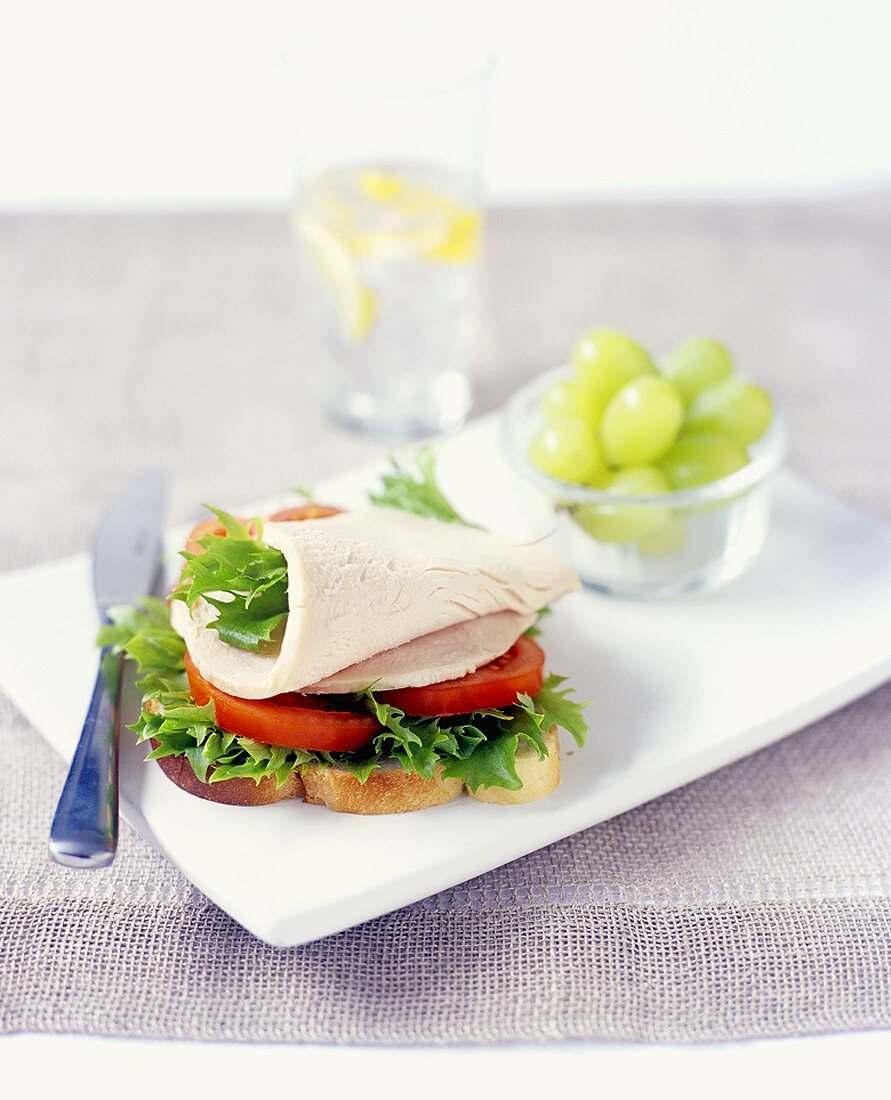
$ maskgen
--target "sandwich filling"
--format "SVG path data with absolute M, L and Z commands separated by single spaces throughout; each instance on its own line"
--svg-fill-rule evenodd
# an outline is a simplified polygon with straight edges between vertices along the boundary
M 207 535 L 199 552 L 188 557 L 182 581 L 174 593 L 172 621 L 202 674 L 219 688 L 243 698 L 267 698 L 285 692 L 338 691 L 338 683 L 362 678 L 361 666 L 386 651 L 390 658 L 376 664 L 362 687 L 384 676 L 387 688 L 407 687 L 463 675 L 506 651 L 541 608 L 579 585 L 573 571 L 551 552 L 538 545 L 520 544 L 478 529 L 388 509 L 370 508 L 319 519 L 258 524 L 258 538 L 230 517 L 223 517 L 226 537 Z M 252 555 L 262 564 L 248 601 L 237 587 L 245 582 L 237 570 Z M 245 638 L 244 620 L 252 611 L 264 628 Z M 232 612 L 237 619 L 235 632 L 226 621 Z M 228 554 L 228 570 L 218 568 Z M 205 561 L 210 552 L 216 555 L 212 565 Z M 423 664 L 432 656 L 438 664 Z
M 308 765 L 344 767 L 363 783 L 379 767 L 395 764 L 424 778 L 459 778 L 470 790 L 487 787 L 519 788 L 516 753 L 532 751 L 545 758 L 547 730 L 558 724 L 582 744 L 586 733 L 581 707 L 570 699 L 560 677 L 543 675 L 544 654 L 532 637 L 539 612 L 579 583 L 570 569 L 543 547 L 513 542 L 466 525 L 436 487 L 430 457 L 420 456 L 420 479 L 396 467 L 370 508 L 344 514 L 314 505 L 243 523 L 222 512 L 189 542 L 182 574 L 168 604 L 147 598 L 137 608 L 115 608 L 98 641 L 125 651 L 140 666 L 143 707 L 134 729 L 140 739 L 154 742 L 150 758 L 185 755 L 199 780 L 213 783 L 236 777 L 273 778 L 280 785 Z

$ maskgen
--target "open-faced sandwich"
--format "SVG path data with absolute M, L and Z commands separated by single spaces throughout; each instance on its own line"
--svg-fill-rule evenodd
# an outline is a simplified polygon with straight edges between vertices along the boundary
M 168 602 L 147 598 L 137 607 L 115 608 L 98 641 L 123 649 L 138 665 L 143 704 L 133 729 L 172 782 L 201 798 L 238 805 L 260 805 L 296 797 L 343 812 L 369 814 L 401 812 L 443 804 L 466 792 L 483 802 L 518 803 L 536 800 L 554 791 L 560 779 L 558 725 L 582 744 L 586 732 L 581 710 L 555 675 L 544 675 L 545 654 L 534 639 L 537 619 L 551 602 L 579 586 L 573 571 L 547 549 L 506 539 L 465 523 L 435 486 L 431 454 L 421 452 L 418 478 L 396 466 L 368 507 L 350 512 L 311 503 L 243 522 L 221 511 L 194 529 L 183 552 L 185 564 Z

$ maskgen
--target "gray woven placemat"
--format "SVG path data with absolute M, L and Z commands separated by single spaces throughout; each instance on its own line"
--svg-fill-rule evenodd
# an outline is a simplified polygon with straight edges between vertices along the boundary
M 118 862 L 108 871 L 80 875 L 46 863 L 46 834 L 63 766 L 8 704 L 0 704 L 4 777 L 0 796 L 0 1028 L 235 1039 L 438 1042 L 595 1035 L 658 1039 L 707 1039 L 891 1026 L 891 687 L 785 742 L 650 804 L 459 888 L 335 937 L 282 953 L 259 943 L 215 908 L 127 828 Z M 83 550 L 107 497 L 148 462 L 173 473 L 170 520 L 186 520 L 201 499 L 236 503 L 348 468 L 376 453 L 375 444 L 335 431 L 314 413 L 309 398 L 311 372 L 299 344 L 300 307 L 285 216 L 217 214 L 205 217 L 0 217 L 0 381 L 5 402 L 0 435 L 0 569 Z M 700 330 L 721 334 L 790 414 L 796 466 L 839 495 L 887 515 L 891 492 L 891 434 L 886 430 L 891 377 L 882 367 L 891 335 L 891 194 L 880 191 L 822 203 L 697 207 L 630 207 L 495 211 L 491 220 L 478 409 L 491 408 L 525 378 L 564 359 L 571 336 L 595 322 L 626 328 L 655 348 Z M 283 857 L 299 875 L 299 837 Z
M 657 1040 L 705 1040 L 891 1026 L 891 685 L 786 741 L 632 812 L 416 905 L 307 946 L 281 951 L 260 943 L 217 909 L 128 828 L 112 868 L 87 875 L 49 865 L 45 857 L 46 833 L 63 766 L 7 703 L 1 713 L 6 773 L 0 816 L 3 840 L 0 858 L 0 1028 L 142 1036 L 279 1041 L 435 1043 L 600 1036 Z M 282 855 L 282 873 L 300 873 L 299 836 L 292 852 Z

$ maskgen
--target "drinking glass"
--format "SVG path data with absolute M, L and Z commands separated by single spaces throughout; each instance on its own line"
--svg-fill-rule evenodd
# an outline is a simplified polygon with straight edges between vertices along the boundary
M 301 250 L 308 358 L 320 400 L 333 417 L 350 426 L 388 438 L 412 437 L 456 428 L 463 423 L 471 403 L 471 377 L 479 326 L 479 274 L 483 232 L 481 168 L 486 96 L 493 61 L 487 48 L 437 28 L 416 26 L 348 32 L 305 39 L 288 54 L 297 161 L 297 184 L 291 219 Z

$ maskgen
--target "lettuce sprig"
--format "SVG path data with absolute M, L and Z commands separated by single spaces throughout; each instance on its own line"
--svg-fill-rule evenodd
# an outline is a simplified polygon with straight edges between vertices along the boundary
M 369 499 L 372 505 L 392 508 L 429 518 L 466 525 L 467 521 L 458 513 L 438 486 L 435 474 L 435 453 L 428 445 L 418 451 L 415 461 L 416 473 L 394 457 L 390 458 L 391 470 L 381 476 L 381 488 L 376 492 L 369 493 Z
M 206 533 L 199 541 L 201 553 L 181 552 L 185 562 L 178 583 L 171 594 L 171 599 L 183 601 L 191 610 L 201 597 L 218 611 L 217 618 L 207 625 L 217 631 L 222 642 L 257 653 L 262 647 L 278 640 L 279 630 L 288 614 L 287 569 L 284 554 L 262 541 L 263 526 L 261 519 L 254 519 L 249 526 L 220 509 L 210 508 L 223 527 L 225 534 Z

